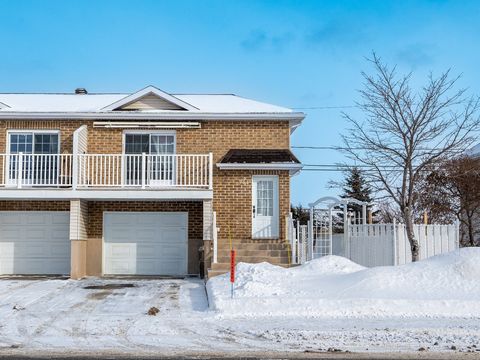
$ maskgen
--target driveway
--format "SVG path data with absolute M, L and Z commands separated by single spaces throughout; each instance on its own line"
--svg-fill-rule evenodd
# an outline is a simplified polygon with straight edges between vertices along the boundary
M 0 280 L 0 348 L 71 349 L 88 349 L 121 350 L 135 349 L 140 347 L 147 350 L 152 347 L 174 348 L 193 345 L 201 339 L 201 335 L 195 333 L 195 329 L 200 329 L 201 317 L 208 308 L 203 282 L 197 279 L 177 280 L 108 280 L 91 279 L 83 281 L 61 280 Z M 149 316 L 146 312 L 152 307 L 156 307 L 160 311 L 154 316 Z
M 432 321 L 406 322 L 402 320 L 342 320 L 301 318 L 227 318 L 209 310 L 203 281 L 199 279 L 167 280 L 121 280 L 89 279 L 81 281 L 63 280 L 10 280 L 0 279 L 0 356 L 48 356 L 53 354 L 70 355 L 142 356 L 231 356 L 248 355 L 262 357 L 326 357 L 371 358 L 376 355 L 382 358 L 408 358 L 408 352 L 414 352 L 413 358 L 419 355 L 418 348 L 423 347 L 431 349 L 420 354 L 423 358 L 444 356 L 448 358 L 468 354 L 451 351 L 450 347 L 455 344 L 458 350 L 469 351 L 469 346 L 479 343 L 479 327 L 477 323 L 463 320 L 456 324 L 452 322 L 447 328 Z M 146 314 L 151 307 L 156 307 L 159 311 L 155 316 Z M 370 353 L 352 355 L 344 350 Z M 393 349 L 404 353 L 381 354 Z M 338 349 L 344 351 L 332 353 L 327 349 Z M 435 340 L 439 345 L 433 346 Z

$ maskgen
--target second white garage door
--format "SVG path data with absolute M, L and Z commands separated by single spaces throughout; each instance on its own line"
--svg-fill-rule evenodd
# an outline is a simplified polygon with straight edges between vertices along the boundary
M 109 275 L 187 275 L 188 224 L 188 214 L 181 212 L 104 212 L 104 274 Z

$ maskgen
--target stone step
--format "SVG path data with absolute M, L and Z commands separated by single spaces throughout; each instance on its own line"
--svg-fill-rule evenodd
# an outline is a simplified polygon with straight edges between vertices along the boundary
M 210 273 L 217 273 L 222 274 L 230 271 L 230 264 L 228 263 L 214 263 L 210 269 L 208 271 L 209 277 L 210 275 Z M 290 265 L 287 263 L 283 264 L 274 264 L 277 266 L 286 267 L 284 268 L 296 266 L 297 265 Z
M 209 269 L 208 272 L 208 278 L 212 278 L 219 275 L 222 275 L 228 272 L 228 270 L 215 270 Z
M 275 265 L 280 264 L 288 264 L 289 260 L 287 257 L 265 257 L 257 256 L 259 257 L 253 256 L 245 256 L 243 257 L 237 257 L 236 259 L 236 263 L 242 262 L 249 263 L 253 263 L 268 262 Z M 218 262 L 221 263 L 229 263 L 230 259 L 229 257 L 218 257 Z
M 211 271 L 209 270 L 219 271 L 229 271 L 230 267 L 230 264 L 228 263 L 212 263 L 211 267 L 212 268 L 208 270 Z
M 233 244 L 233 248 L 237 250 L 241 249 L 250 250 L 286 250 L 290 247 L 285 243 L 276 243 L 272 244 L 264 243 L 241 243 L 237 244 Z M 226 244 L 220 243 L 216 246 L 220 250 L 230 250 L 231 248 L 230 244 Z
M 289 251 L 285 250 L 269 250 L 249 249 L 245 249 L 241 248 L 236 250 L 236 256 L 239 257 L 249 256 L 262 257 L 280 257 L 285 256 L 285 257 L 289 256 Z M 230 257 L 230 250 L 218 250 L 218 257 Z

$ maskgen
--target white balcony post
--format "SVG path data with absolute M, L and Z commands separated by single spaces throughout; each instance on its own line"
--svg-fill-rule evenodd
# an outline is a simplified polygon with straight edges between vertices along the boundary
M 79 166 L 79 158 L 78 154 L 74 153 L 73 152 L 72 159 L 72 189 L 75 190 L 77 189 L 78 180 Z
M 141 177 L 141 183 L 142 189 L 145 189 L 146 185 L 146 153 L 142 153 Z
M 211 151 L 209 154 L 209 189 L 213 189 L 213 154 Z
M 22 175 L 23 163 L 23 152 L 18 152 L 16 172 L 17 182 L 17 187 L 18 189 L 22 188 L 22 179 L 23 173 Z
M 213 245 L 213 263 L 217 263 L 218 261 L 218 232 L 216 216 L 216 212 L 214 211 L 213 214 L 212 225 Z
M 121 183 L 120 185 L 123 189 L 125 182 L 126 170 L 125 164 L 126 156 L 127 155 L 124 154 L 120 155 L 120 172 L 121 170 L 120 177 L 120 181 Z M 128 165 L 128 162 L 127 163 Z

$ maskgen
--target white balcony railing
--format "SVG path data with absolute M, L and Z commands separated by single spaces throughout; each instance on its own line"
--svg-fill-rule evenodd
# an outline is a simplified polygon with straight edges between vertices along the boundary
M 129 154 L 24 154 L 0 154 L 0 174 L 3 181 L 0 185 L 7 187 L 62 187 L 85 188 L 155 188 L 170 187 L 193 188 L 211 188 L 213 167 L 212 154 L 197 154 L 183 155 L 173 154 L 169 155 Z
M 72 154 L 20 154 L 0 155 L 0 169 L 2 184 L 0 185 L 21 188 L 24 186 L 43 186 L 54 187 L 71 186 L 72 182 Z

